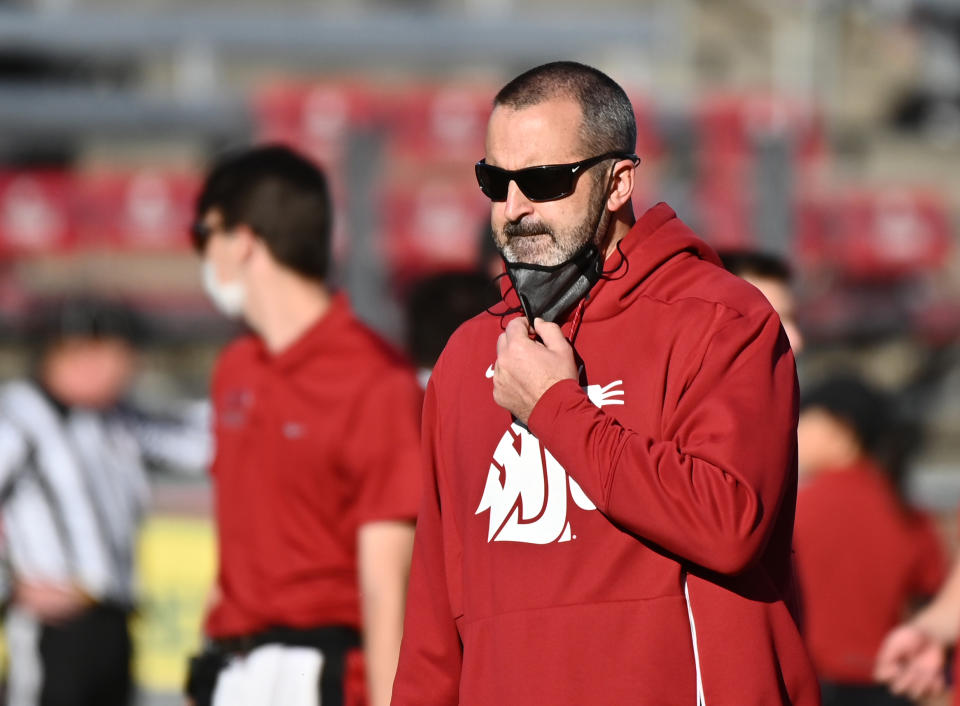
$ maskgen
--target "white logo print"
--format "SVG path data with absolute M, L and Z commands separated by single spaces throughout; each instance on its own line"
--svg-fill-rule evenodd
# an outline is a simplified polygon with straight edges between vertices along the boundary
M 576 538 L 567 516 L 568 494 L 579 508 L 588 511 L 597 509 L 575 480 L 569 477 L 561 465 L 533 434 L 517 423 L 513 423 L 500 440 L 495 450 L 482 496 L 475 515 L 489 510 L 488 541 L 508 541 L 538 544 L 569 541 Z M 614 389 L 623 383 L 619 380 L 606 386 L 592 385 L 586 388 L 589 399 L 598 407 L 613 404 L 622 405 L 623 390 Z
M 491 364 L 488 368 L 485 373 L 485 377 L 489 379 L 493 378 L 495 373 L 494 366 L 494 364 Z
M 589 385 L 586 389 L 589 399 L 595 406 L 600 407 L 607 405 L 624 405 L 623 399 L 612 399 L 624 396 L 624 390 L 613 389 L 623 384 L 623 380 L 617 380 L 605 386 L 595 385 Z

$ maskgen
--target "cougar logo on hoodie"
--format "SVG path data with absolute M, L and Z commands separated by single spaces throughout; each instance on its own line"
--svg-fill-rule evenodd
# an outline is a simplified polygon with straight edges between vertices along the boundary
M 494 452 L 482 498 L 475 514 L 489 510 L 489 524 L 488 541 L 508 541 L 538 544 L 569 541 L 576 538 L 568 518 L 568 492 L 577 507 L 590 512 L 596 508 L 577 483 L 527 429 L 514 422 L 501 438 Z M 605 386 L 591 385 L 586 388 L 589 399 L 598 407 L 623 404 L 622 380 L 617 380 Z

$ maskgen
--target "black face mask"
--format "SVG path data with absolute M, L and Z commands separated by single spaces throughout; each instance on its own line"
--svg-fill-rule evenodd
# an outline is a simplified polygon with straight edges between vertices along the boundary
M 588 242 L 566 261 L 554 266 L 546 266 L 506 261 L 506 271 L 518 296 L 524 312 L 531 326 L 537 317 L 553 322 L 583 298 L 601 277 L 603 264 L 600 251 L 594 243 Z

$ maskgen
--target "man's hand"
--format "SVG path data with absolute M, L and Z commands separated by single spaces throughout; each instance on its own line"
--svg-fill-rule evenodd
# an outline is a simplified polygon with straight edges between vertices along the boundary
M 944 670 L 945 658 L 945 648 L 931 636 L 917 626 L 907 623 L 895 629 L 887 635 L 878 653 L 874 670 L 874 679 L 887 684 L 893 694 L 906 695 L 915 700 L 925 698 L 939 694 L 945 689 Z
M 92 599 L 81 590 L 72 584 L 24 579 L 17 579 L 15 586 L 13 602 L 43 622 L 53 624 L 65 621 L 77 615 L 93 603 Z
M 577 379 L 577 370 L 572 347 L 565 338 L 559 326 L 539 318 L 534 320 L 534 329 L 543 344 L 530 339 L 530 330 L 525 319 L 519 316 L 510 322 L 497 340 L 497 360 L 494 367 L 494 399 L 497 404 L 511 412 L 517 419 L 526 424 L 530 414 L 542 395 L 555 383 L 565 379 Z

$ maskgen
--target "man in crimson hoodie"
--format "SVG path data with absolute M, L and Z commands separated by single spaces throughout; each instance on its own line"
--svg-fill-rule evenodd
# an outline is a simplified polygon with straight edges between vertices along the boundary
M 790 550 L 795 508 L 797 391 L 794 361 L 777 315 L 758 291 L 721 268 L 718 258 L 662 203 L 635 220 L 632 210 L 637 129 L 630 103 L 619 85 L 595 69 L 567 61 L 537 67 L 511 81 L 496 97 L 488 128 L 485 159 L 476 166 L 478 182 L 492 202 L 492 226 L 509 274 L 500 310 L 470 319 L 453 335 L 435 369 L 427 390 L 423 422 L 426 476 L 417 529 L 402 648 L 392 701 L 395 706 L 536 704 L 565 705 L 818 704 L 817 684 L 795 622 Z

